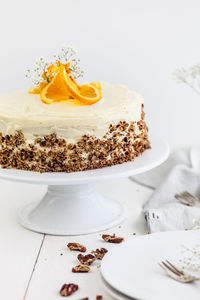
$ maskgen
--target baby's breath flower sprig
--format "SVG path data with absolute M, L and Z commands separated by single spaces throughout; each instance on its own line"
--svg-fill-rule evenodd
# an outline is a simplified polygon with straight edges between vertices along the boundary
M 59 66 L 60 64 L 64 64 L 66 65 L 70 63 L 69 69 L 75 79 L 80 78 L 78 77 L 83 77 L 84 73 L 81 69 L 79 65 L 80 60 L 79 59 L 75 57 L 77 53 L 77 49 L 76 51 L 73 47 L 67 46 L 63 46 L 65 47 L 62 47 L 59 53 L 54 55 L 53 56 L 53 61 L 48 61 L 41 57 L 35 60 L 34 68 L 32 70 L 30 69 L 29 68 L 26 72 L 25 77 L 29 79 L 33 82 L 34 86 L 35 86 L 39 87 L 40 83 L 45 82 L 49 83 L 53 77 L 51 76 L 55 76 L 55 73 L 49 72 L 49 66 Z
M 76 58 L 75 55 L 77 54 L 77 50 L 72 47 L 68 46 L 69 47 L 64 46 L 63 48 L 62 46 L 60 53 L 57 54 L 53 56 L 57 64 L 61 63 L 66 64 L 70 62 L 71 62 L 70 68 L 73 75 L 75 79 L 80 78 L 78 77 L 83 77 L 84 73 L 83 69 L 82 71 L 79 65 L 80 61 L 80 59 Z
M 183 83 L 190 87 L 191 88 L 199 95 L 200 95 L 200 63 L 198 64 L 196 64 L 186 69 L 187 68 L 178 68 L 173 74 L 174 79 L 179 83 Z
M 44 73 L 45 75 L 48 65 L 49 65 L 47 61 L 42 57 L 41 57 L 35 60 L 35 68 L 34 66 L 33 70 L 28 69 L 26 72 L 26 78 L 32 79 L 31 80 L 35 86 L 37 86 L 41 83 L 39 82 L 45 81 L 45 77 L 44 79 L 43 76 Z M 47 82 L 48 80 L 48 78 L 46 78 Z
M 194 226 L 191 228 L 194 230 L 200 230 L 200 220 L 198 220 L 194 219 L 193 222 Z
M 186 245 L 181 245 L 181 249 L 182 257 L 179 261 L 181 263 L 182 267 L 182 269 L 186 271 L 192 275 L 199 277 L 200 275 L 200 239 L 197 243 L 190 247 L 184 246 Z M 194 218 L 193 222 L 194 226 L 193 225 L 192 230 L 200 230 L 200 220 L 195 220 Z M 184 253 L 184 257 L 183 255 Z
M 200 276 L 200 243 L 197 243 L 197 244 L 190 248 L 185 246 L 186 245 L 182 245 L 182 253 L 184 253 L 184 257 L 179 260 L 179 261 L 182 265 L 182 269 L 186 271 L 191 274 L 195 275 L 196 276 Z
M 80 68 L 79 64 L 80 60 L 77 60 L 73 58 L 72 61 L 72 63 L 70 67 L 71 70 L 74 75 L 75 79 L 79 78 L 84 76 L 84 71 L 80 69 Z

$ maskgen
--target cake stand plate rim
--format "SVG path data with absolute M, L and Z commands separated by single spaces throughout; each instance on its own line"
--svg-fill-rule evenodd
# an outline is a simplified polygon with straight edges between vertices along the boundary
M 27 171 L 12 169 L 6 169 L 0 168 L 0 179 L 33 184 L 61 185 L 71 185 L 84 184 L 109 179 L 125 177 L 136 175 L 143 173 L 152 169 L 163 163 L 167 159 L 169 155 L 169 148 L 168 144 L 165 139 L 160 136 L 156 134 L 150 134 L 149 138 L 151 142 L 152 149 L 146 150 L 142 155 L 131 162 L 126 162 L 122 164 L 104 168 L 78 172 L 69 173 L 59 172 L 46 173 L 42 173 Z

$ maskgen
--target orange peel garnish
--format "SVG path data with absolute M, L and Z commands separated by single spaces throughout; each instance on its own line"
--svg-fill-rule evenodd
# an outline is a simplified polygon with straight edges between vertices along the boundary
M 29 91 L 27 91 L 31 94 L 40 94 L 41 89 L 39 88 L 41 87 L 33 87 L 29 88 Z
M 44 103 L 49 104 L 55 102 L 57 102 L 67 100 L 72 98 L 71 94 L 69 91 L 68 86 L 67 86 L 63 77 L 63 67 L 58 70 L 56 74 L 52 81 L 43 88 L 40 93 L 41 98 Z
M 97 88 L 97 83 L 80 85 L 78 89 L 73 79 L 65 72 L 64 73 L 65 81 L 68 87 L 68 88 L 75 99 L 77 99 L 88 105 L 94 104 L 95 103 L 101 99 L 101 91 L 99 87 L 100 85 L 100 83 L 98 83 L 98 87 Z
M 101 87 L 100 82 L 96 81 L 94 82 L 92 82 L 91 85 L 93 85 L 99 89 L 101 89 Z
M 39 86 L 40 87 L 33 87 L 29 88 L 29 93 L 32 94 L 40 94 L 41 90 L 48 84 L 44 82 L 41 82 Z
M 29 89 L 29 93 L 34 94 L 40 94 L 41 98 L 44 103 L 49 104 L 55 102 L 70 100 L 71 103 L 75 103 L 77 105 L 89 105 L 93 104 L 97 102 L 101 99 L 101 86 L 99 82 L 93 82 L 88 84 L 78 85 L 78 84 L 71 73 L 70 67 L 70 63 L 66 64 L 67 65 L 57 63 L 57 65 L 51 65 L 47 68 L 47 72 L 42 74 L 43 79 L 47 78 L 48 73 L 48 79 L 51 78 L 49 83 L 42 82 L 39 87 L 34 87 Z

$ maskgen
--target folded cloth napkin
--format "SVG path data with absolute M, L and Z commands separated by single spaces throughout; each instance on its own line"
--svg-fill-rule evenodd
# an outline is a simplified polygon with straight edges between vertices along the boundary
M 187 191 L 200 199 L 200 148 L 195 147 L 191 149 L 183 149 L 175 152 L 170 157 L 163 165 L 149 172 L 144 177 L 136 178 L 137 181 L 140 181 L 144 184 L 153 188 L 156 188 L 154 192 L 143 208 L 148 227 L 150 233 L 161 231 L 190 229 L 194 227 L 194 221 L 200 221 L 200 208 L 187 206 L 182 204 L 175 198 L 175 194 Z M 150 179 L 148 180 L 148 175 Z

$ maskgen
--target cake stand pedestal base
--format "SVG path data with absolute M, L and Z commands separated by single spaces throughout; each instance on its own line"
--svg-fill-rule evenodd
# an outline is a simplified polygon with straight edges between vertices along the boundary
M 95 190 L 95 184 L 90 184 L 68 185 L 49 185 L 46 193 L 42 200 L 38 204 L 32 203 L 26 206 L 20 213 L 20 222 L 24 227 L 37 232 L 55 235 L 73 235 L 86 234 L 99 231 L 102 231 L 120 224 L 126 216 L 124 207 L 117 202 L 105 198 Z

